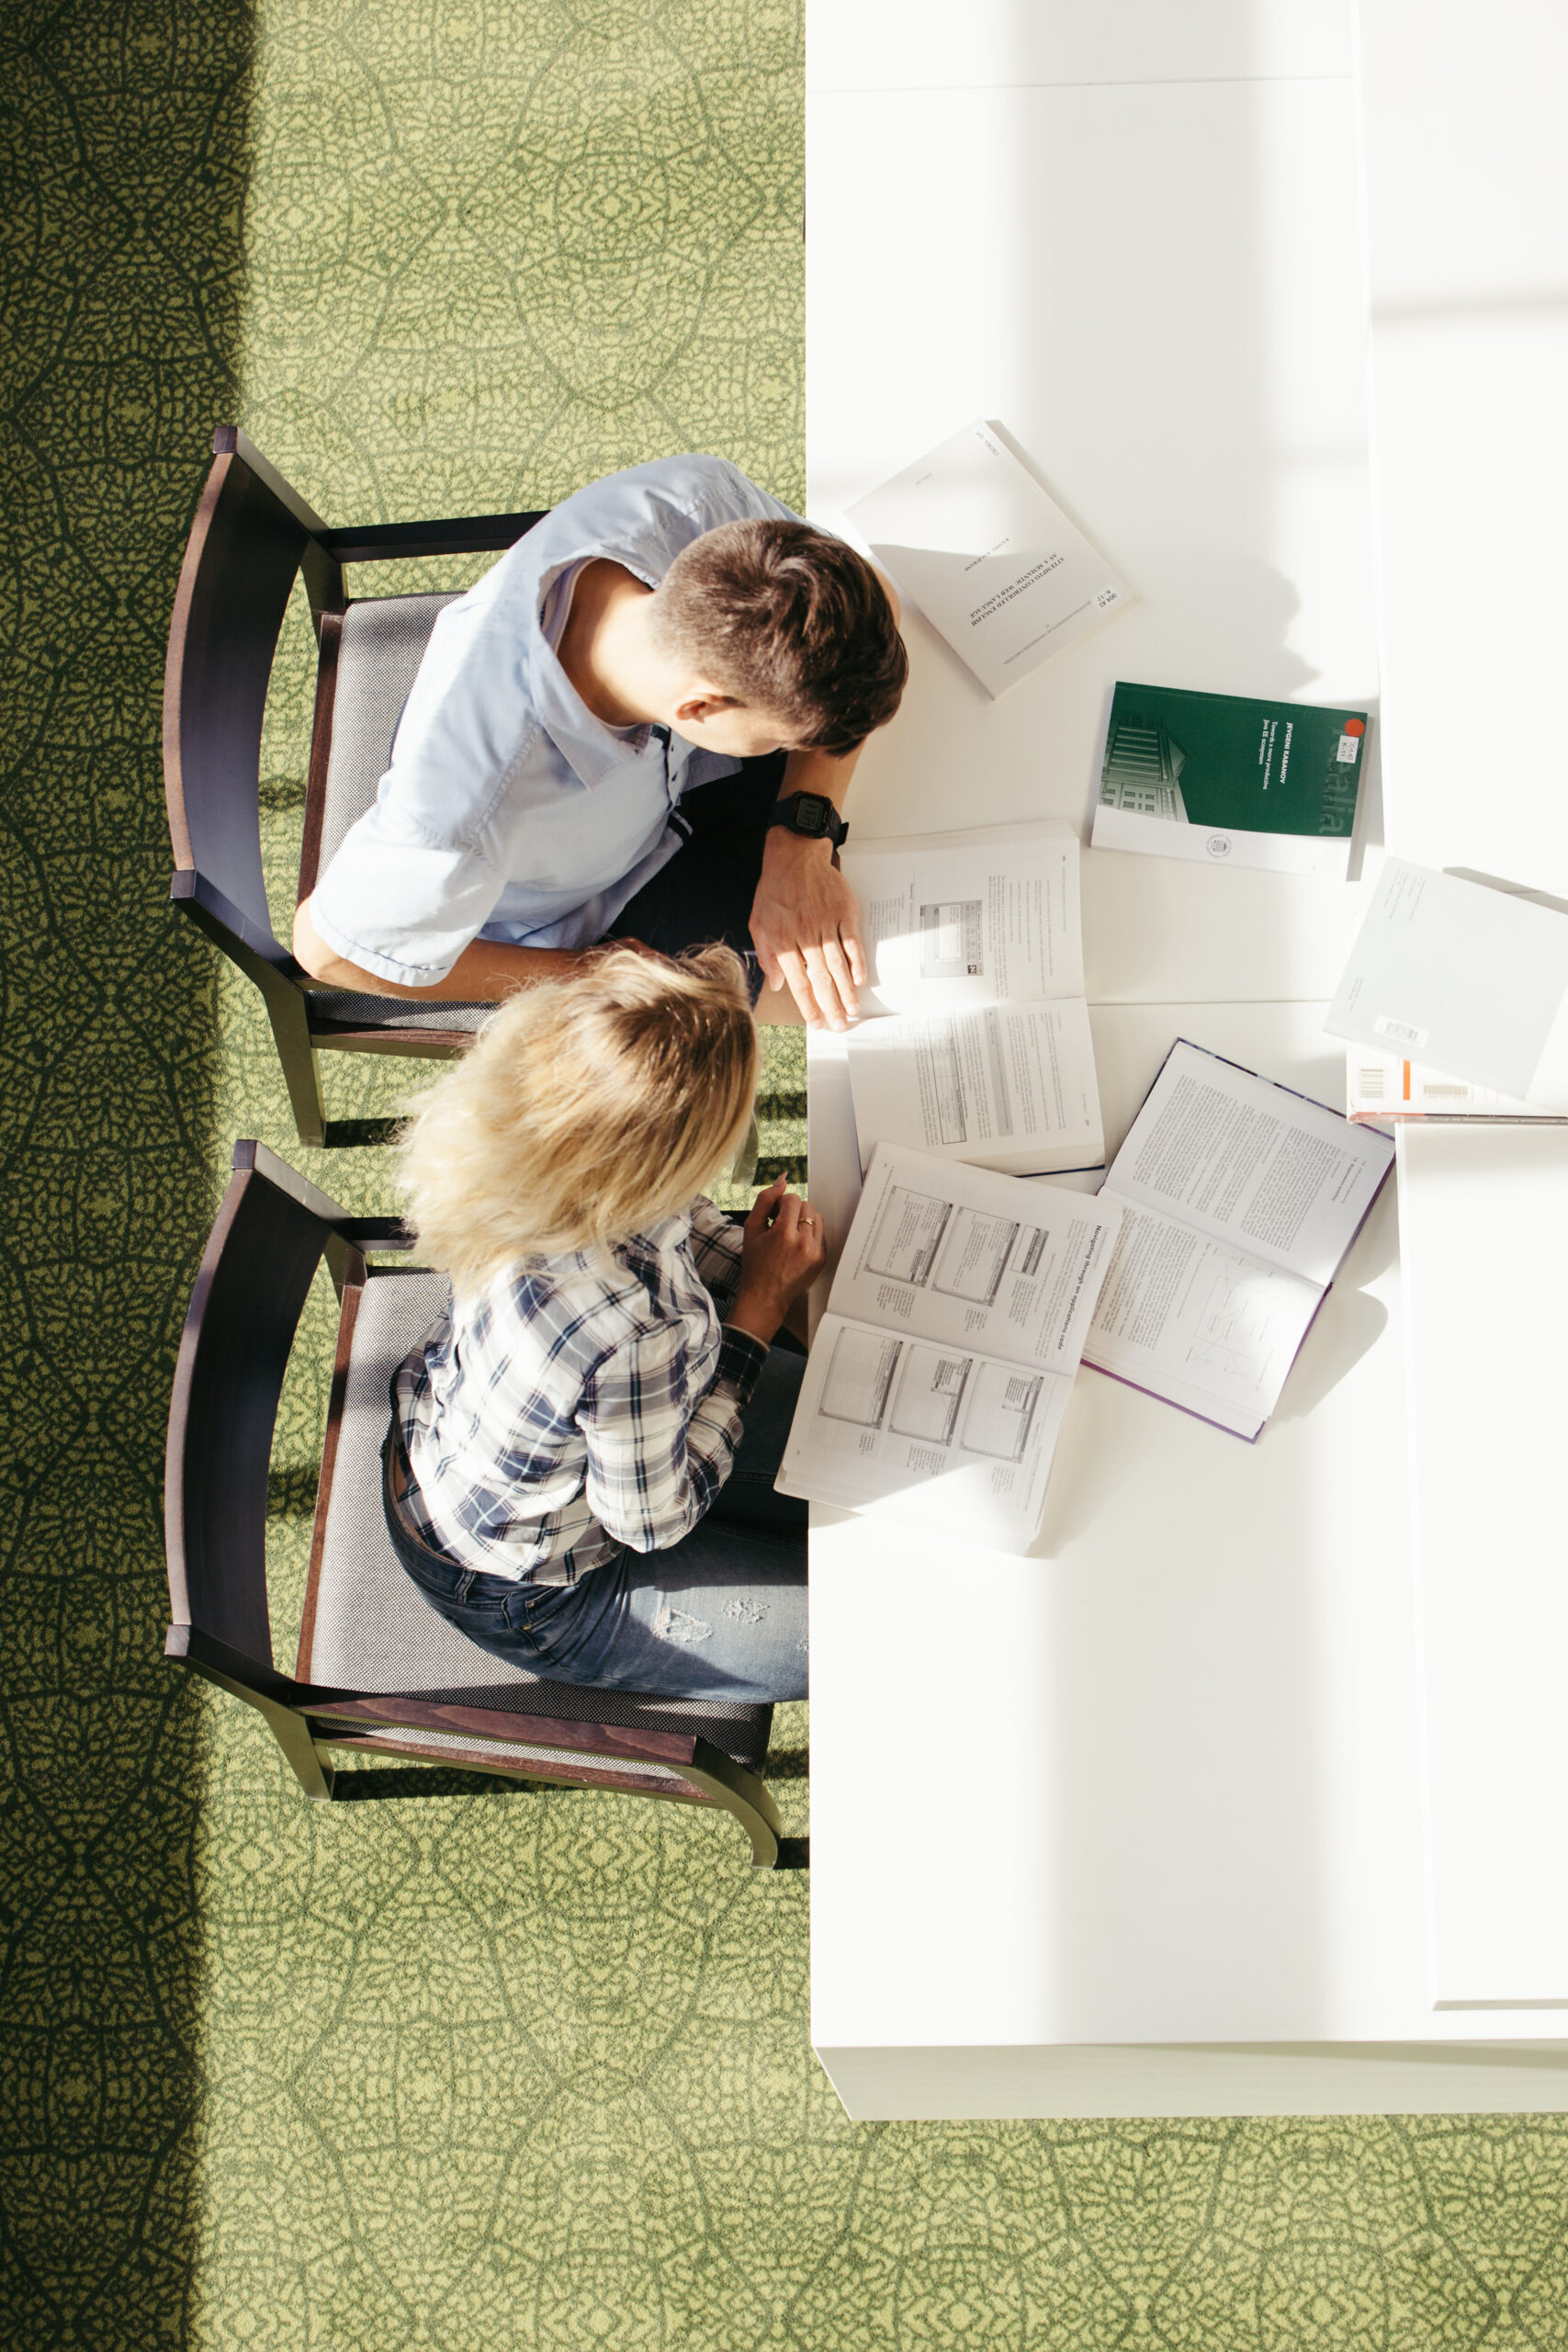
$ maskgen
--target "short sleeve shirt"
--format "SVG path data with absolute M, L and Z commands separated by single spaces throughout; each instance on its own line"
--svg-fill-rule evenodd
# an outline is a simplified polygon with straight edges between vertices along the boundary
M 658 727 L 617 731 L 587 711 L 555 653 L 570 575 L 591 560 L 609 558 L 653 588 L 683 547 L 706 531 L 735 520 L 798 518 L 726 459 L 692 456 L 665 458 L 607 477 L 563 502 L 436 619 L 372 808 L 346 833 L 310 901 L 313 928 L 333 951 L 381 978 L 413 988 L 441 980 L 476 936 L 541 947 L 574 948 L 601 938 L 624 907 L 681 846 L 670 817 L 682 794 L 738 766 Z

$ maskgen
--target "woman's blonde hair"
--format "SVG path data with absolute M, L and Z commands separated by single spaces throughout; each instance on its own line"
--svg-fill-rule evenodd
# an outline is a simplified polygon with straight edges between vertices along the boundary
M 607 950 L 577 976 L 521 989 L 501 1007 L 459 1061 L 410 1105 L 400 1170 L 423 1256 L 449 1273 L 457 1292 L 472 1294 L 521 1257 L 568 1252 L 622 1239 L 692 1203 L 737 1150 L 755 1094 L 758 1045 L 740 960 L 728 947 L 713 946 L 675 960 L 626 949 Z

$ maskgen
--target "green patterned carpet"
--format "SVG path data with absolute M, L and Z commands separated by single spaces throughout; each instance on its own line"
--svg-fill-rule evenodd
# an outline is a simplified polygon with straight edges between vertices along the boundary
M 346 521 L 544 503 L 607 466 L 687 446 L 722 449 L 789 500 L 803 492 L 799 0 L 386 0 L 10 2 L 0 22 L 6 149 L 4 918 L 5 1473 L 4 2109 L 0 2110 L 0 2312 L 8 2346 L 445 2352 L 876 2352 L 925 2346 L 1513 2352 L 1568 2339 L 1568 2132 L 1560 2120 L 850 2128 L 807 2046 L 807 1876 L 752 1877 L 732 1828 L 626 1800 L 520 1794 L 324 1809 L 300 1800 L 257 1723 L 164 1670 L 159 1474 L 169 1374 L 186 1295 L 236 1133 L 257 1133 L 298 1159 L 256 1000 L 168 916 L 158 745 L 160 671 L 172 591 L 213 422 L 234 416 L 328 515 Z M 274 1476 L 276 1645 L 287 1659 L 310 1509 L 328 1307 L 314 1300 L 286 1404 Z M 282 910 L 299 820 L 310 651 L 298 611 L 281 646 L 265 760 L 269 861 Z M 763 1152 L 798 1152 L 799 1040 L 773 1048 Z M 773 1767 L 791 1829 L 806 1827 L 805 1710 L 781 1710 Z M 384 1205 L 386 1162 L 358 1152 L 311 1168 L 356 1206 Z M 378 1108 L 409 1072 L 334 1070 L 334 1111 Z M 921 1800 L 919 1694 L 899 1802 Z

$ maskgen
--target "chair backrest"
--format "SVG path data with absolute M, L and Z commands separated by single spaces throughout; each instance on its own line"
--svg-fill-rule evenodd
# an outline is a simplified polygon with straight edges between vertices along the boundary
M 234 1148 L 234 1171 L 203 1258 L 183 1331 L 170 1408 L 165 1472 L 165 1532 L 172 1618 L 175 1624 L 194 1627 L 264 1669 L 272 1667 L 265 1566 L 267 1482 L 276 1415 L 289 1352 L 313 1275 L 344 1213 L 260 1144 L 243 1141 Z
M 325 655 L 323 616 L 345 613 L 344 564 L 502 552 L 543 518 L 543 510 L 332 529 L 236 427 L 221 424 L 213 433 L 214 459 L 186 545 L 171 626 L 164 682 L 164 740 L 166 804 L 176 872 L 173 895 L 266 991 L 303 989 L 307 979 L 274 933 L 265 895 L 260 840 L 259 776 L 262 727 L 272 665 L 293 583 L 302 571 Z
M 343 609 L 342 568 L 325 548 L 326 525 L 233 427 L 220 427 L 214 436 L 215 456 L 187 544 L 172 619 L 164 684 L 164 738 L 166 800 L 176 866 L 194 871 L 267 940 L 274 938 L 264 881 L 260 842 L 259 771 L 262 726 L 274 657 L 293 583 L 304 562 L 316 606 Z

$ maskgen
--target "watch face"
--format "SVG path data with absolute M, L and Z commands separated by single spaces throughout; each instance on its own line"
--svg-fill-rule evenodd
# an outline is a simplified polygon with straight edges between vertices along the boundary
M 819 834 L 826 830 L 827 814 L 831 805 L 824 797 L 803 794 L 797 797 L 795 821 L 796 829 L 804 832 Z

